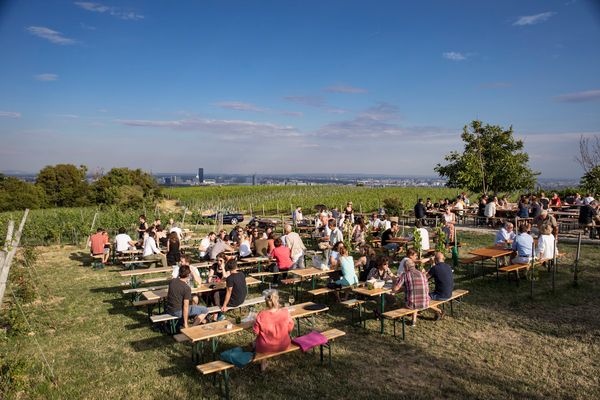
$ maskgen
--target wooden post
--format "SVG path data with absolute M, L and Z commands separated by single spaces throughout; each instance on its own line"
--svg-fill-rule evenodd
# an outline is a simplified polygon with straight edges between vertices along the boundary
M 90 248 L 91 244 L 91 235 L 93 234 L 93 230 L 97 219 L 98 213 L 97 211 L 94 215 L 94 216 L 90 229 L 90 234 L 89 234 L 87 239 L 86 248 Z
M 1 270 L 5 260 L 8 253 L 14 229 L 14 221 L 10 220 L 8 224 L 7 233 L 4 246 L 3 251 L 0 252 L 0 272 Z
M 14 256 L 20 243 L 20 241 L 27 217 L 28 217 L 29 209 L 26 209 L 23 216 L 17 232 L 14 237 L 10 243 L 10 245 L 6 244 L 5 245 L 3 252 L 5 252 L 2 262 L 0 265 L 0 307 L 1 307 L 4 295 L 9 274 L 10 267 Z M 14 228 L 14 221 L 13 223 L 13 230 Z M 10 229 L 10 222 L 9 227 Z
M 578 236 L 578 241 L 576 255 L 574 266 L 574 277 L 573 286 L 576 287 L 578 286 L 578 266 L 580 258 L 581 244 L 582 236 L 581 231 Z
M 554 243 L 553 255 L 552 268 L 552 293 L 556 292 L 555 291 L 555 276 L 556 272 L 557 254 L 557 244 L 558 240 L 555 236 Z
M 533 298 L 534 278 L 535 258 L 535 245 L 533 245 L 532 248 L 531 260 L 530 273 L 530 298 Z

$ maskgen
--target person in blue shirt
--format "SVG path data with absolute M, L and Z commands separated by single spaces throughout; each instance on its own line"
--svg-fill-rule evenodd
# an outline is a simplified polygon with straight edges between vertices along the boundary
M 440 252 L 436 252 L 434 258 L 435 264 L 431 267 L 427 273 L 428 278 L 433 278 L 435 283 L 435 288 L 433 292 L 430 292 L 430 296 L 432 300 L 448 300 L 452 295 L 454 286 L 453 273 L 451 266 L 446 263 L 444 255 Z M 443 311 L 437 307 L 433 306 L 429 306 L 436 314 L 436 318 L 439 319 L 443 317 Z
M 532 236 L 528 233 L 531 228 L 531 224 L 523 224 L 519 226 L 519 233 L 514 239 L 512 248 L 515 252 L 511 261 L 512 263 L 523 264 L 529 263 L 534 253 L 534 240 Z

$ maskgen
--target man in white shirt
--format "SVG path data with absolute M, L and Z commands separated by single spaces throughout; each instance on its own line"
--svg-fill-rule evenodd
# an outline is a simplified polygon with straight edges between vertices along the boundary
M 589 192 L 583 200 L 583 204 L 586 205 L 590 204 L 593 200 L 594 202 L 594 198 Z
M 202 239 L 199 246 L 199 254 L 200 258 L 207 258 L 211 248 L 214 244 L 216 237 L 216 233 L 214 232 L 210 232 L 207 236 Z
M 506 247 L 507 244 L 512 244 L 513 240 L 515 239 L 514 226 L 512 223 L 508 222 L 496 233 L 495 245 L 499 247 Z
M 294 262 L 294 265 L 290 268 L 295 269 L 301 269 L 305 268 L 304 261 L 304 253 L 306 248 L 301 239 L 298 233 L 292 231 L 292 226 L 288 224 L 284 227 L 286 239 L 285 244 L 286 247 L 290 248 L 292 261 Z
M 115 238 L 115 251 L 118 253 L 126 251 L 135 249 L 136 242 L 132 240 L 132 239 L 126 232 L 126 228 L 122 227 L 118 229 L 118 233 Z
M 293 212 L 292 217 L 293 223 L 297 225 L 301 224 L 303 222 L 303 218 L 302 209 L 300 206 L 297 206 L 296 210 Z
M 377 231 L 380 229 L 381 221 L 378 216 L 377 213 L 373 213 L 371 219 L 369 220 L 368 227 L 371 231 Z
M 181 228 L 179 228 L 177 224 L 172 221 L 174 220 L 170 219 L 169 222 L 170 228 L 169 233 L 176 232 L 180 241 L 183 239 L 183 233 Z
M 156 236 L 155 232 L 151 231 L 146 239 L 144 244 L 143 255 L 143 260 L 160 261 L 163 267 L 167 267 L 168 265 L 166 255 L 160 251 L 156 244 L 155 237 Z
M 422 226 L 422 222 L 418 219 L 415 224 L 415 226 L 419 232 L 421 237 L 421 247 L 422 251 L 427 251 L 430 249 L 429 236 L 427 229 Z

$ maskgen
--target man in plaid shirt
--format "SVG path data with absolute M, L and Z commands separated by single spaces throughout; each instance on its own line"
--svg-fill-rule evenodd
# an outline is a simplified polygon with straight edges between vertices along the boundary
M 425 274 L 416 268 L 415 262 L 417 258 L 417 252 L 413 249 L 409 249 L 407 252 L 408 259 L 404 266 L 404 272 L 400 274 L 393 288 L 393 293 L 397 293 L 404 285 L 406 308 L 419 310 L 428 308 L 430 299 L 429 292 L 428 280 Z M 416 325 L 417 314 L 415 313 L 412 317 L 412 326 Z

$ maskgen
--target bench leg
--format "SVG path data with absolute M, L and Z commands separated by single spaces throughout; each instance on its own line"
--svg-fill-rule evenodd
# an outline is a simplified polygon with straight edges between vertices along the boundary
M 450 315 L 453 316 L 453 304 L 454 300 L 450 300 Z
M 393 319 L 393 336 L 395 339 L 396 335 L 396 319 Z
M 333 342 L 329 342 L 328 346 L 328 354 L 329 358 L 328 363 L 330 368 L 332 365 L 332 348 Z
M 405 340 L 405 319 L 406 318 L 402 317 L 402 340 Z
M 321 364 L 323 364 L 324 358 L 323 349 L 323 345 L 320 345 L 320 360 Z
M 229 374 L 227 370 L 224 370 L 222 374 L 224 386 L 225 393 L 224 394 L 224 398 L 227 400 L 231 399 L 230 398 L 229 376 Z

